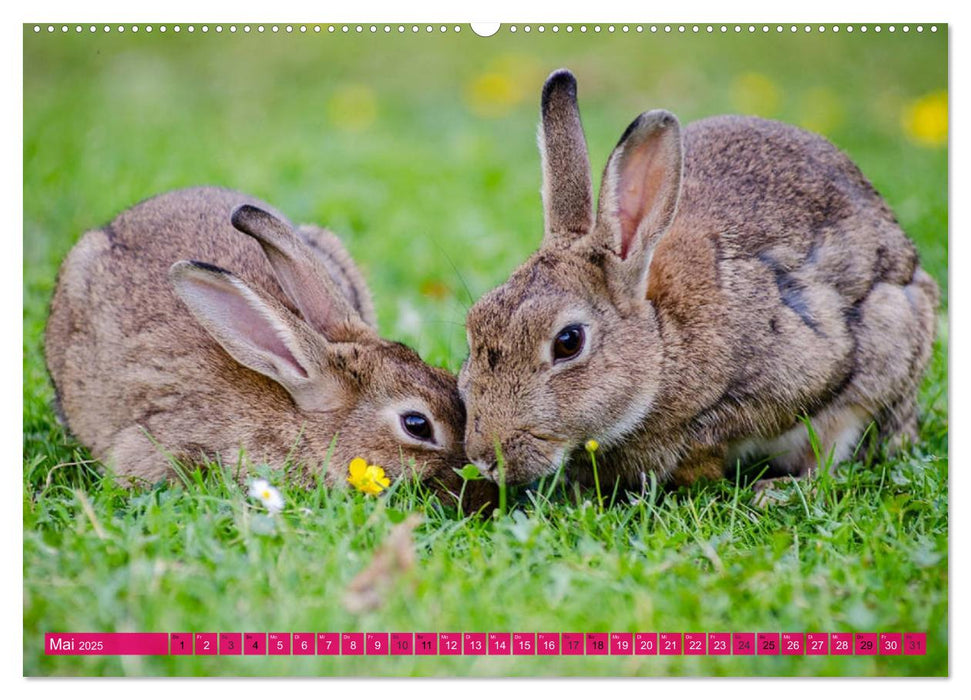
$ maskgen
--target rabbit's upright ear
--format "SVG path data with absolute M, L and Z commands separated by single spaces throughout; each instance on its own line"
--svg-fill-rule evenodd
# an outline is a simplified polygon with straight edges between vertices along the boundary
M 543 197 L 545 225 L 544 244 L 568 244 L 591 232 L 594 223 L 591 173 L 586 144 L 577 103 L 577 83 L 571 71 L 561 69 L 551 74 L 544 84 L 541 102 L 541 128 L 539 139 L 543 172 Z
M 364 333 L 374 332 L 335 284 L 323 262 L 314 254 L 289 225 L 264 210 L 251 205 L 243 205 L 233 212 L 231 220 L 234 227 L 257 240 L 260 244 L 284 292 L 297 307 L 305 320 L 328 339 L 333 341 L 352 340 Z
M 602 238 L 601 243 L 617 255 L 611 263 L 611 275 L 619 286 L 642 299 L 646 290 L 647 273 L 655 246 L 674 218 L 680 196 L 683 166 L 683 146 L 679 122 L 672 113 L 662 110 L 655 110 L 642 114 L 628 127 L 608 160 L 602 182 L 597 219 L 597 236 Z
M 276 300 L 251 288 L 230 272 L 209 264 L 192 261 L 179 261 L 170 268 L 169 276 L 177 294 L 204 329 L 239 363 L 274 380 L 285 388 L 300 408 L 310 411 L 332 410 L 341 406 L 342 390 L 338 381 L 321 370 L 326 342 Z
M 297 228 L 297 233 L 300 238 L 314 253 L 327 269 L 331 279 L 367 325 L 377 331 L 377 322 L 371 293 L 360 270 L 338 237 L 330 231 L 311 225 L 302 225 Z

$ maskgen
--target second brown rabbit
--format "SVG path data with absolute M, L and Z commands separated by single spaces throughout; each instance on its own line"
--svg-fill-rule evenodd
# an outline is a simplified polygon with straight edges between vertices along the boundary
M 469 456 L 492 478 L 499 478 L 499 452 L 508 482 L 527 482 L 567 464 L 572 475 L 589 482 L 592 475 L 583 442 L 597 438 L 599 478 L 635 486 L 649 473 L 676 484 L 733 471 L 737 461 L 767 460 L 776 474 L 805 475 L 818 463 L 800 416 L 809 416 L 822 450 L 837 462 L 849 457 L 872 421 L 882 438 L 894 444 L 917 437 L 916 391 L 933 346 L 938 286 L 919 265 L 917 253 L 881 197 L 853 163 L 824 138 L 791 126 L 755 118 L 728 116 L 705 119 L 682 129 L 673 114 L 660 110 L 644 113 L 628 127 L 607 162 L 595 215 L 590 168 L 576 100 L 576 81 L 568 71 L 557 71 L 545 82 L 541 104 L 545 234 L 541 248 L 512 274 L 508 281 L 479 300 L 466 317 L 470 354 L 458 382 L 467 407 L 466 448 Z

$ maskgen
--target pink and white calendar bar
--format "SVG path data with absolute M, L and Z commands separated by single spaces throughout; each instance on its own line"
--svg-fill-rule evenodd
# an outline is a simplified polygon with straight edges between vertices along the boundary
M 192 637 L 192 633 L 172 633 L 170 636 L 170 653 L 173 655 L 191 655 L 193 652 Z
M 439 655 L 439 635 L 432 633 L 415 633 L 415 654 L 423 656 L 426 655 Z
M 885 656 L 926 655 L 928 634 L 920 632 L 585 632 L 369 632 L 190 632 L 160 633 L 45 633 L 45 655 L 161 655 L 238 656 L 242 657 L 315 655 L 326 656 L 562 656 Z
M 802 655 L 805 653 L 804 648 L 804 635 L 801 633 L 782 633 L 781 638 L 781 653 L 784 655 Z
M 732 651 L 732 646 L 731 633 L 723 632 L 719 633 L 713 632 L 708 634 L 708 655 L 731 655 Z
M 462 641 L 462 634 L 457 632 L 452 633 L 439 633 L 439 655 L 462 655 L 463 651 Z
M 342 633 L 340 636 L 340 655 L 364 655 L 365 647 L 365 637 L 364 633 L 356 632 L 354 633 Z M 320 648 L 318 644 L 318 653 L 320 653 Z
M 828 633 L 815 632 L 808 632 L 806 636 L 805 646 L 807 655 L 826 655 L 830 654 L 829 637 Z
M 658 655 L 658 633 L 634 633 L 634 639 L 635 655 Z
M 169 655 L 169 635 L 165 633 L 46 633 L 45 638 L 45 654 L 50 655 Z
M 681 655 L 682 651 L 682 633 L 663 632 L 659 634 L 659 653 L 662 655 Z
M 366 634 L 366 651 L 367 655 L 388 655 L 390 650 L 390 642 L 388 633 L 376 633 L 370 632 Z
M 561 637 L 561 655 L 583 655 L 584 651 L 584 637 L 583 633 L 563 633 Z
M 314 655 L 316 652 L 316 635 L 313 633 L 305 632 L 303 633 L 293 633 L 291 640 L 292 655 Z
M 465 633 L 463 637 L 463 645 L 462 647 L 464 655 L 485 655 L 487 652 L 487 644 L 486 633 Z
M 587 633 L 586 638 L 586 655 L 607 655 L 609 650 L 608 643 L 608 635 L 605 633 Z
M 610 655 L 629 655 L 633 654 L 634 644 L 633 633 L 610 633 Z
M 511 634 L 507 633 L 498 633 L 492 632 L 488 634 L 488 653 L 490 656 L 505 655 L 510 655 L 512 651 L 512 647 Z
M 517 632 L 512 634 L 512 646 L 514 655 L 536 655 L 536 633 Z
M 541 632 L 537 634 L 537 642 L 538 654 L 542 656 L 560 655 L 560 633 L 545 633 Z
M 706 634 L 702 632 L 689 632 L 684 634 L 683 639 L 683 651 L 684 655 L 706 655 Z
M 414 655 L 414 635 L 411 633 L 391 633 L 390 638 L 390 653 L 393 655 Z
M 904 634 L 904 655 L 926 655 L 926 633 L 909 632 Z
M 342 642 L 341 635 L 337 633 L 318 633 L 316 636 L 316 655 L 340 655 L 342 652 L 341 646 Z M 349 648 L 346 654 L 359 654 L 362 642 L 356 642 L 349 638 L 347 643 Z M 313 648 L 311 643 L 311 650 Z M 313 651 L 307 653 L 313 653 Z
M 269 655 L 291 655 L 291 637 L 290 633 L 268 633 L 267 647 Z

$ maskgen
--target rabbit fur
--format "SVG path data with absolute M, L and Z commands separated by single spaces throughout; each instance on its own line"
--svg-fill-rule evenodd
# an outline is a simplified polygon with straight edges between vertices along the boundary
M 649 472 L 674 485 L 734 472 L 736 464 L 766 459 L 776 475 L 806 475 L 817 463 L 802 417 L 808 417 L 824 452 L 838 461 L 849 457 L 871 422 L 893 446 L 917 436 L 916 390 L 931 353 L 938 300 L 938 286 L 920 266 L 916 250 L 879 194 L 850 159 L 824 138 L 792 126 L 753 117 L 719 115 L 681 127 L 674 115 L 661 109 L 642 114 L 627 128 L 607 162 L 595 215 L 590 170 L 573 75 L 564 69 L 550 75 L 541 94 L 541 144 L 545 230 L 541 248 L 469 311 L 466 324 L 470 354 L 459 375 L 459 388 L 467 407 L 466 451 L 489 477 L 519 484 L 555 471 L 564 461 L 571 476 L 590 483 L 592 472 L 582 445 L 591 437 L 599 441 L 599 479 L 636 487 Z M 582 351 L 566 360 L 555 355 L 557 339 L 570 326 L 583 329 Z
M 461 484 L 453 470 L 466 464 L 463 448 L 464 411 L 452 374 L 425 364 L 411 348 L 378 337 L 371 295 L 357 267 L 334 234 L 311 225 L 294 229 L 282 215 L 260 201 L 226 189 L 203 187 L 166 193 L 129 208 L 103 228 L 86 233 L 68 255 L 60 270 L 45 336 L 46 358 L 61 413 L 71 432 L 123 482 L 156 482 L 173 476 L 172 461 L 193 464 L 216 458 L 246 468 L 259 463 L 288 468 L 290 480 L 310 485 L 330 460 L 324 478 L 327 484 L 344 484 L 349 461 L 358 456 L 383 467 L 392 479 L 414 467 L 435 488 L 456 493 Z M 412 412 L 426 417 L 431 426 L 431 440 L 416 439 L 404 428 L 401 417 Z

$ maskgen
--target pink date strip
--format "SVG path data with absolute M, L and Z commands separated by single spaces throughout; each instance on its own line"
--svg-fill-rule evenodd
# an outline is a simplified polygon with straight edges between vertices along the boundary
M 451 633 L 369 632 L 268 633 L 256 632 L 183 632 L 173 633 L 45 633 L 45 655 L 138 655 L 287 656 L 291 655 L 348 656 L 458 655 L 463 656 L 554 656 L 559 655 L 614 656 L 642 655 L 778 656 L 923 655 L 927 653 L 926 633 L 874 632 L 853 633 L 743 632 L 632 633 L 480 632 Z
M 50 655 L 169 655 L 169 633 L 45 633 L 45 654 Z

